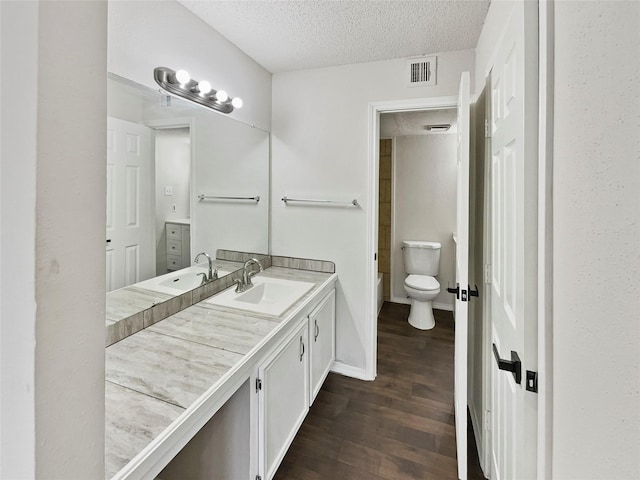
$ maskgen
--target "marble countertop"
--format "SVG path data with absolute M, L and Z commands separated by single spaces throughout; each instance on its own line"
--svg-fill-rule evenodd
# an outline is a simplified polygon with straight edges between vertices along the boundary
M 166 218 L 165 223 L 172 224 L 178 224 L 190 226 L 191 222 L 191 219 L 189 218 L 186 218 L 182 219 L 167 219 Z
M 106 384 L 105 478 L 127 478 L 122 469 L 131 466 L 164 442 L 172 442 L 168 432 L 184 421 L 186 416 L 193 415 L 200 406 L 224 390 L 226 384 L 246 380 L 248 369 L 252 361 L 256 362 L 274 337 L 320 292 L 335 281 L 337 275 L 278 267 L 271 267 L 259 275 L 316 283 L 315 287 L 299 300 L 280 317 L 254 314 L 201 302 L 134 334 L 106 348 Z

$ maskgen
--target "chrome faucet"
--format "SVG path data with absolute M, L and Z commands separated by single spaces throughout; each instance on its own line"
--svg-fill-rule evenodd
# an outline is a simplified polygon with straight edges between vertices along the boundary
M 263 268 L 259 261 L 255 258 L 251 258 L 244 263 L 243 269 L 243 273 L 242 278 L 235 281 L 236 285 L 236 292 L 240 293 L 252 287 L 253 286 L 251 278 L 258 273 L 263 271 Z M 260 269 L 257 271 L 250 271 L 249 269 L 252 265 L 257 265 Z
M 198 264 L 198 259 L 202 256 L 206 257 L 208 261 L 208 276 L 205 283 L 203 277 L 203 284 L 210 282 L 218 278 L 218 269 L 213 267 L 213 263 L 211 258 L 206 252 L 200 252 L 195 258 L 194 263 Z

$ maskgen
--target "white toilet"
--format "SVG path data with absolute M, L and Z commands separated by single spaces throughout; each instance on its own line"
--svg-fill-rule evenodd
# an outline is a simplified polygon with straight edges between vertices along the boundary
M 411 299 L 411 307 L 408 321 L 413 327 L 423 330 L 431 329 L 436 325 L 432 309 L 432 302 L 440 292 L 440 285 L 435 277 L 439 272 L 439 265 L 441 244 L 437 242 L 415 241 L 404 240 L 402 244 L 405 271 L 408 275 L 404 282 L 404 288 L 407 294 Z

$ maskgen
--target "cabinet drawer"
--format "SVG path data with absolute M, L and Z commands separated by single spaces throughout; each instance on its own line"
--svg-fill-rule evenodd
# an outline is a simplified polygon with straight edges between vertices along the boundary
M 176 255 L 181 256 L 182 254 L 182 242 L 179 240 L 169 240 L 168 238 L 167 243 L 167 254 L 170 255 Z
M 182 225 L 166 223 L 166 232 L 167 240 L 173 239 L 180 240 L 182 239 L 181 226 Z
M 180 255 L 174 255 L 168 254 L 167 257 L 167 269 L 170 270 L 175 270 L 183 268 L 182 259 Z

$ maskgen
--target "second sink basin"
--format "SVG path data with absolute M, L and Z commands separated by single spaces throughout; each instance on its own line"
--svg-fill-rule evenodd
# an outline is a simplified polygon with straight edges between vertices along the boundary
M 252 279 L 253 287 L 241 293 L 236 293 L 234 286 L 206 300 L 210 304 L 275 316 L 279 316 L 283 313 L 305 294 L 314 287 L 313 283 L 257 276 Z
M 171 295 L 178 295 L 194 289 L 201 285 L 202 279 L 201 273 L 208 274 L 208 267 L 200 265 L 196 265 L 181 270 L 160 276 L 139 283 L 135 286 L 142 288 Z M 227 270 L 218 269 L 218 276 L 222 277 L 232 272 Z
M 195 266 L 193 271 L 182 272 L 159 283 L 159 286 L 170 288 L 180 291 L 183 293 L 196 288 L 202 284 L 202 278 L 201 273 L 207 274 L 208 270 L 207 268 L 199 268 L 195 271 Z M 221 277 L 226 275 L 231 272 L 220 270 L 218 270 L 218 276 Z

